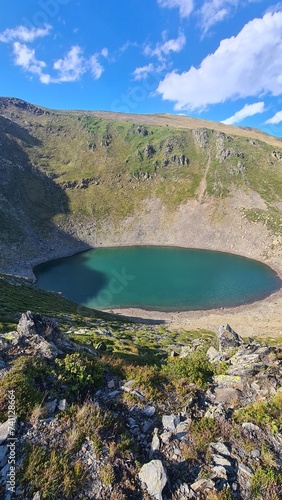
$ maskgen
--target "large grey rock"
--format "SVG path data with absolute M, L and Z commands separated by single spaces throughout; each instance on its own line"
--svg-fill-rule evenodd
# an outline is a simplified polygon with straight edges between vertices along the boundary
M 173 414 L 169 415 L 164 415 L 162 418 L 162 424 L 164 428 L 165 429 L 173 431 L 177 431 L 176 430 L 177 425 L 180 423 L 180 417 Z
M 9 435 L 10 425 L 9 420 L 7 420 L 7 421 L 1 424 L 0 427 L 0 445 L 6 441 Z
M 237 333 L 227 324 L 226 326 L 219 326 L 217 338 L 219 346 L 219 350 L 222 352 L 225 352 L 233 349 L 240 346 L 240 344 L 242 341 Z
M 139 478 L 141 482 L 145 484 L 147 489 L 148 493 L 158 500 L 162 500 L 162 492 L 167 482 L 167 475 L 161 460 L 153 460 L 148 463 L 143 465 L 139 473 Z
M 218 454 L 225 456 L 230 456 L 230 452 L 226 445 L 224 443 L 220 442 L 218 442 L 212 443 L 214 442 L 210 443 L 210 446 L 214 452 L 215 451 Z

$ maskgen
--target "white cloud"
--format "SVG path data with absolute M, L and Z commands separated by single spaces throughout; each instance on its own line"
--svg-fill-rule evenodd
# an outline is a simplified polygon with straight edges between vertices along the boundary
M 133 75 L 135 80 L 139 80 L 147 78 L 148 75 L 153 72 L 155 68 L 153 64 L 151 62 L 150 64 L 140 67 L 136 68 L 133 73 Z
M 239 123 L 247 117 L 252 116 L 259 113 L 263 113 L 265 110 L 265 106 L 263 101 L 252 104 L 246 104 L 244 107 L 229 118 L 223 121 L 222 122 L 222 123 L 231 125 L 235 123 Z
M 160 7 L 169 8 L 179 8 L 180 16 L 184 18 L 189 16 L 193 10 L 194 5 L 193 0 L 157 0 Z
M 73 46 L 63 59 L 60 59 L 54 62 L 53 68 L 59 72 L 59 76 L 56 80 L 62 82 L 67 82 L 76 81 L 85 73 L 86 69 L 86 64 L 82 49 L 78 46 Z
M 163 99 L 175 102 L 175 110 L 187 110 L 204 109 L 210 104 L 222 103 L 229 100 L 269 94 L 276 96 L 282 94 L 282 12 L 272 14 L 267 12 L 262 19 L 255 19 L 246 24 L 237 36 L 222 40 L 218 49 L 203 60 L 199 68 L 192 67 L 186 72 L 180 74 L 175 71 L 169 73 L 159 85 L 157 91 L 161 94 Z
M 91 73 L 94 79 L 99 79 L 101 76 L 104 70 L 103 66 L 102 66 L 98 60 L 99 54 L 94 54 L 94 55 L 90 57 L 89 62 Z
M 33 42 L 36 38 L 41 37 L 48 35 L 51 29 L 51 25 L 47 25 L 43 28 L 33 28 L 29 29 L 23 26 L 19 26 L 13 29 L 7 29 L 0 34 L 0 41 L 6 43 L 13 42 L 11 41 L 17 40 L 28 43 Z
M 42 71 L 46 66 L 46 62 L 36 59 L 34 50 L 19 42 L 14 42 L 13 47 L 13 52 L 15 57 L 14 59 L 15 65 L 22 67 L 26 71 L 34 75 L 37 75 L 42 83 L 50 83 L 50 76 Z
M 103 48 L 101 51 L 101 56 L 105 57 L 103 58 L 108 58 L 109 56 L 109 52 L 107 48 Z
M 271 118 L 265 121 L 265 124 L 277 124 L 281 122 L 282 122 L 282 111 L 277 112 L 272 118 Z
M 209 0 L 205 1 L 198 13 L 200 17 L 200 24 L 202 28 L 204 35 L 210 28 L 210 27 L 226 18 L 231 13 L 232 9 L 238 5 L 238 0 Z
M 169 55 L 169 53 L 174 52 L 180 52 L 184 47 L 186 43 L 186 38 L 183 33 L 179 33 L 178 37 L 175 39 L 166 40 L 166 32 L 163 33 L 163 43 L 157 43 L 155 48 L 151 48 L 151 46 L 147 45 L 144 50 L 144 54 L 151 57 L 156 56 L 159 60 L 163 60 L 165 56 Z

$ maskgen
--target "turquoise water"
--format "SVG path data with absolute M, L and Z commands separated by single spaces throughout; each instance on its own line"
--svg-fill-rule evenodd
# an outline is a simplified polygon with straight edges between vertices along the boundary
M 264 298 L 280 288 L 282 283 L 276 273 L 269 267 L 257 261 L 230 254 L 219 252 L 171 247 L 152 247 L 121 247 L 95 249 L 39 265 L 34 270 L 37 280 L 37 286 L 46 290 L 62 292 L 64 296 L 79 304 L 98 309 L 128 307 L 137 307 L 147 309 L 168 311 L 195 310 L 236 306 Z

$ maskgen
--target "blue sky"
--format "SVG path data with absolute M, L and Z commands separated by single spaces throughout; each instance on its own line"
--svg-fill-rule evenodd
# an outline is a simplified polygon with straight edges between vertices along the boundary
M 0 58 L 1 64 L 0 95 L 18 97 L 33 103 L 57 109 L 73 109 L 104 110 L 133 113 L 164 113 L 183 114 L 237 125 L 256 127 L 274 135 L 282 137 L 282 3 L 273 3 L 269 0 L 40 0 L 11 0 L 1 7 L 0 32 Z

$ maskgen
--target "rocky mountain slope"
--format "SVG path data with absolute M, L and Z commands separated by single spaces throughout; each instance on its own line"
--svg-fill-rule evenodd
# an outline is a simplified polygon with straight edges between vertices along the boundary
M 282 389 L 281 385 L 282 347 L 262 344 L 253 339 L 243 339 L 228 325 L 219 327 L 218 332 L 169 331 L 165 326 L 135 325 L 114 319 L 89 318 L 81 328 L 64 316 L 58 321 L 29 311 L 22 315 L 16 328 L 1 335 L 0 362 L 0 493 L 3 498 L 14 480 L 11 474 L 11 442 L 16 443 L 16 476 L 14 497 L 29 500 L 53 499 L 172 500 L 198 499 L 217 500 L 279 500 L 282 496 Z M 17 419 L 7 419 L 9 405 L 16 409 Z
M 32 266 L 41 261 L 69 254 L 91 246 L 129 244 L 161 244 L 218 249 L 267 260 L 271 264 L 278 265 L 281 259 L 282 239 L 281 203 L 282 197 L 282 142 L 258 131 L 182 117 L 165 115 L 128 115 L 100 112 L 58 111 L 45 109 L 14 98 L 0 98 L 0 206 L 1 252 L 0 271 L 30 275 Z

